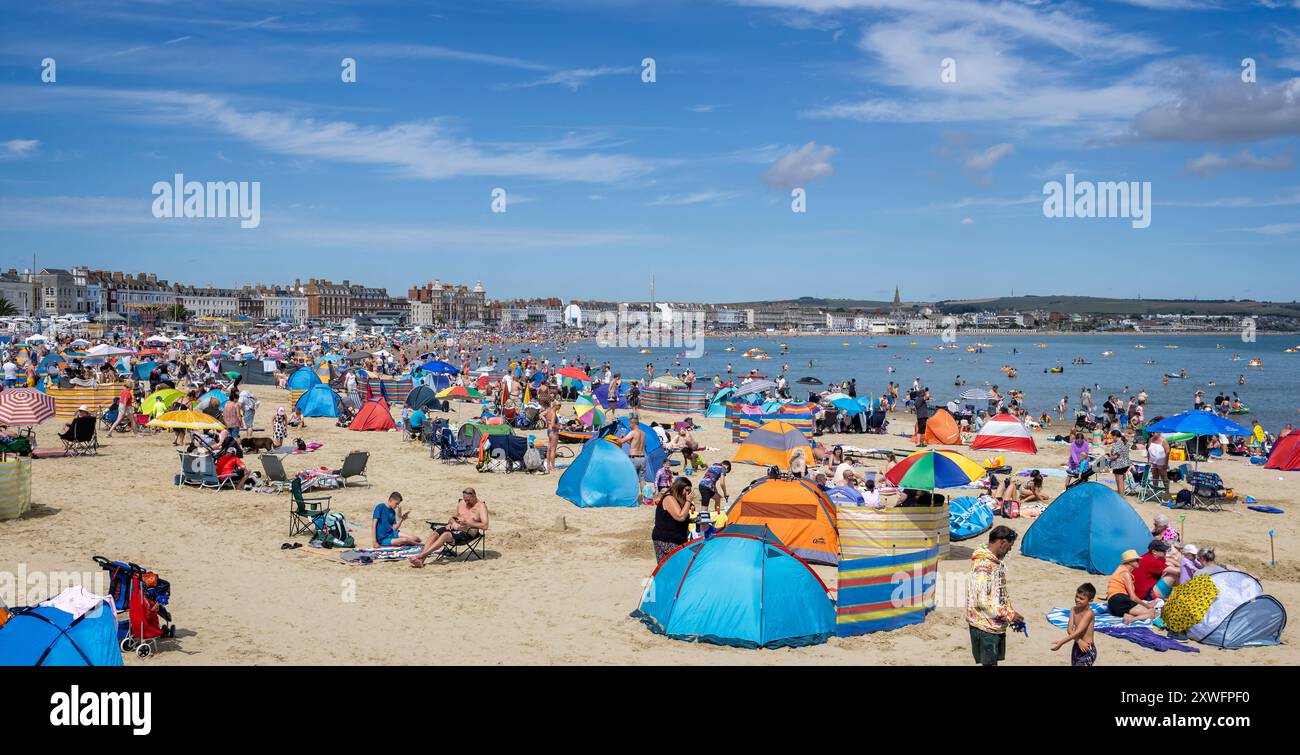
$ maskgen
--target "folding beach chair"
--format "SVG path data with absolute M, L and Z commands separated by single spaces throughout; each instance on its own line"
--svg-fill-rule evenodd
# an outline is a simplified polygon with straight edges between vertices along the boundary
M 276 454 L 265 453 L 260 455 L 261 462 L 266 476 L 267 484 L 281 492 L 289 490 L 291 481 L 285 472 L 282 459 Z
M 1141 502 L 1162 504 L 1168 502 L 1171 498 L 1168 480 L 1161 480 L 1153 478 L 1153 467 L 1149 464 L 1144 467 L 1141 479 L 1137 485 L 1137 494 Z
M 97 439 L 97 419 L 92 416 L 74 418 L 68 432 L 59 434 L 59 439 L 63 442 L 65 455 L 69 456 L 86 455 L 96 455 L 99 447 Z
M 463 541 L 458 544 L 455 539 L 443 548 L 434 560 L 435 563 L 444 559 L 455 560 L 468 559 L 472 556 L 479 560 L 484 560 L 486 551 L 486 530 L 476 530 L 474 535 L 466 535 Z M 440 527 L 445 527 L 447 523 L 426 520 L 431 529 L 435 530 Z
M 1214 472 L 1205 472 L 1195 471 L 1188 474 L 1186 480 L 1191 489 L 1190 508 L 1211 511 L 1222 511 L 1222 502 L 1228 500 L 1226 494 L 1227 488 L 1218 474 Z
M 290 510 L 290 521 L 289 536 L 293 537 L 300 534 L 314 534 L 319 530 L 315 521 L 318 517 L 322 519 L 330 513 L 329 504 L 331 497 L 304 498 L 302 493 L 301 480 L 296 477 L 292 481 L 290 487 L 292 495 Z
M 182 452 L 178 452 L 181 462 L 181 473 L 175 476 L 174 484 L 178 486 L 187 485 L 220 490 L 225 487 L 234 488 L 234 476 L 219 477 L 217 473 L 216 457 L 208 454 L 189 454 Z
M 370 453 L 361 451 L 352 451 L 346 456 L 338 473 L 345 488 L 350 477 L 359 477 L 363 479 L 368 487 L 370 484 L 366 475 L 366 469 Z
M 114 399 L 112 405 L 100 415 L 99 420 L 105 430 L 110 430 L 116 423 L 119 417 L 120 411 L 120 397 Z
M 445 462 L 466 462 L 477 455 L 477 448 L 468 444 L 462 446 L 454 433 L 448 428 L 443 428 L 436 444 L 431 450 L 431 456 L 438 458 Z

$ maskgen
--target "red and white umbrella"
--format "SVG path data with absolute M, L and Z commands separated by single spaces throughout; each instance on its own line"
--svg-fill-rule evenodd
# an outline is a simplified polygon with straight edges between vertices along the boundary
M 1003 413 L 994 416 L 987 421 L 977 434 L 971 445 L 972 450 L 991 449 L 1033 454 L 1037 452 L 1036 444 L 1030 432 L 1018 419 L 1007 413 Z
M 28 388 L 17 388 L 0 391 L 0 424 L 8 426 L 34 426 L 53 416 L 55 412 L 55 403 L 53 398 L 44 393 Z

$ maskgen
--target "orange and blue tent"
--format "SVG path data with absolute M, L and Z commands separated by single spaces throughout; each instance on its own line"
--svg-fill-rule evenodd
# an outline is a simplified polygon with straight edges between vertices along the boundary
M 807 480 L 763 478 L 752 484 L 740 494 L 727 512 L 728 524 L 765 526 L 791 551 L 809 563 L 836 565 L 839 560 L 839 543 L 836 508 L 819 488 Z
M 734 462 L 748 462 L 764 466 L 777 466 L 784 469 L 788 466 L 797 448 L 808 449 L 807 455 L 811 458 L 811 447 L 806 437 L 798 427 L 786 422 L 777 420 L 767 422 L 748 434 L 747 438 L 737 451 Z

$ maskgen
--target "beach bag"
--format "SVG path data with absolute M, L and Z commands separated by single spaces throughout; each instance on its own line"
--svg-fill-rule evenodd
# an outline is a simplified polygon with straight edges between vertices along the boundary
M 1171 507 L 1176 509 L 1183 508 L 1192 508 L 1192 492 L 1186 488 L 1177 492 Z
M 525 453 L 523 459 L 524 468 L 529 472 L 536 472 L 542 470 L 544 466 L 544 460 L 537 448 L 531 447 Z
M 1006 518 L 1020 518 L 1020 502 L 1012 499 L 1008 499 L 1001 502 L 1001 515 Z
M 330 548 L 334 547 L 351 548 L 355 547 L 355 542 L 349 531 L 344 515 L 340 513 L 331 513 L 322 517 L 317 517 L 314 521 L 317 528 L 317 532 L 313 539 L 320 542 L 324 547 Z

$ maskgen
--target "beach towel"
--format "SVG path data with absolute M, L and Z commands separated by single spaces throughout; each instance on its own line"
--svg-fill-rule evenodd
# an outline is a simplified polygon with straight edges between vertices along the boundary
M 1182 643 L 1169 637 L 1157 634 L 1148 627 L 1130 625 L 1126 626 L 1098 626 L 1096 630 L 1110 636 L 1128 640 L 1143 647 L 1161 652 L 1169 650 L 1198 653 L 1199 649 Z
M 338 555 L 343 562 L 363 564 L 377 562 L 401 561 L 416 556 L 423 549 L 418 545 L 413 546 L 395 546 L 376 548 L 361 548 L 345 551 Z
M 1106 602 L 1092 602 L 1091 607 L 1095 617 L 1094 624 L 1099 629 L 1103 627 L 1125 626 L 1122 618 L 1111 615 Z M 1050 610 L 1046 615 L 1047 622 L 1060 629 L 1068 628 L 1070 608 L 1058 607 Z M 1130 626 L 1153 626 L 1154 620 L 1134 621 Z

